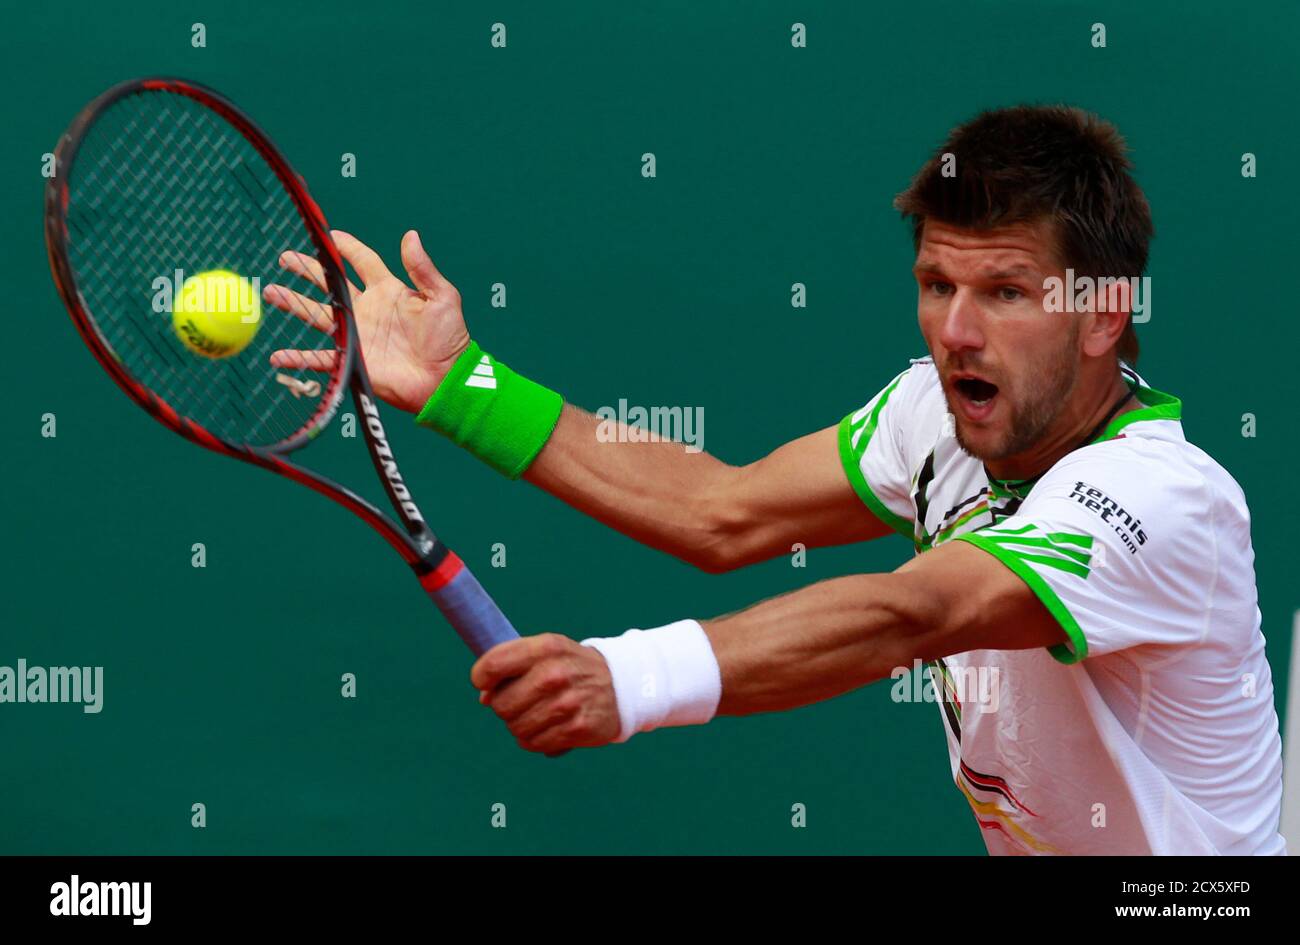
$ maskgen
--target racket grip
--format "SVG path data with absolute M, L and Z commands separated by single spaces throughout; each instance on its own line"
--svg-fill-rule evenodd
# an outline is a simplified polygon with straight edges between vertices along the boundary
M 496 645 L 518 638 L 519 634 L 461 559 L 449 551 L 445 559 L 432 571 L 420 577 L 421 584 L 456 632 L 475 655 L 479 656 Z
M 456 632 L 477 657 L 498 644 L 519 638 L 519 634 L 460 558 L 451 551 L 434 571 L 420 577 L 421 583 Z M 557 758 L 569 753 L 565 750 L 546 755 L 550 758 Z

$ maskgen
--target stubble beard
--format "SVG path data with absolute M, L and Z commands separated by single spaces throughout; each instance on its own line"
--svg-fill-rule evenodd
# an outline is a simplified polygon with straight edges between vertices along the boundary
M 1009 427 L 998 443 L 978 448 L 964 436 L 961 417 L 948 397 L 949 412 L 953 415 L 955 439 L 964 452 L 984 462 L 998 461 L 1027 452 L 1037 444 L 1060 415 L 1076 382 L 1079 368 L 1075 352 L 1078 330 L 1077 323 L 1072 328 L 1066 341 L 1057 351 L 1035 363 L 1025 372 L 1023 386 L 1015 403 L 1008 398 L 1011 418 Z M 1007 397 L 1009 390 L 999 388 L 999 396 Z

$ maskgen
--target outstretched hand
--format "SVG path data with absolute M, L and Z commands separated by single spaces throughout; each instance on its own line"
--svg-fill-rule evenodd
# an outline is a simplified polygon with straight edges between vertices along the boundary
M 335 229 L 331 234 L 340 252 L 361 279 L 363 290 L 348 282 L 362 354 L 376 394 L 388 404 L 412 413 L 419 411 L 469 343 L 458 291 L 436 268 L 413 229 L 405 234 L 401 244 L 401 259 L 414 289 L 392 274 L 376 252 L 349 234 Z M 263 289 L 265 302 L 328 334 L 334 330 L 334 318 L 330 307 L 276 283 Z M 333 350 L 281 350 L 271 354 L 271 365 L 280 368 L 332 371 L 336 354 Z M 281 266 L 328 292 L 320 262 L 308 254 L 289 251 L 280 255 Z

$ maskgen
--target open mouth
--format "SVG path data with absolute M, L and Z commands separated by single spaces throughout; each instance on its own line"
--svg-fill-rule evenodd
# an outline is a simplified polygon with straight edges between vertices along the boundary
M 998 392 L 998 386 L 981 378 L 970 376 L 955 378 L 952 385 L 964 413 L 972 420 L 983 420 L 991 411 Z
M 962 396 L 978 406 L 991 401 L 998 391 L 997 386 L 982 379 L 971 377 L 957 379 L 955 385 Z

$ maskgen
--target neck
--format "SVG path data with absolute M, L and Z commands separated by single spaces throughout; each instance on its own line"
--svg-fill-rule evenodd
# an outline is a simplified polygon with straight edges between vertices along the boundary
M 1139 403 L 1131 396 L 1120 402 L 1131 390 L 1117 369 L 1109 380 L 1099 385 L 1092 396 L 1072 398 L 1047 433 L 1033 448 L 1017 455 L 985 463 L 989 475 L 1000 480 L 1021 481 L 1035 478 L 1045 472 L 1066 455 L 1101 433 L 1103 426 L 1116 416 L 1138 409 Z

